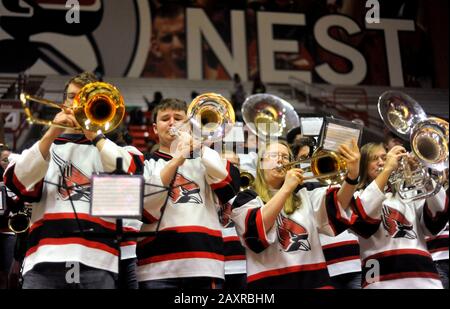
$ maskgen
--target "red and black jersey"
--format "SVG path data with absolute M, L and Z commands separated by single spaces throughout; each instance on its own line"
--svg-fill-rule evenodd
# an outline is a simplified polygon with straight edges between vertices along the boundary
M 358 237 L 349 231 L 345 231 L 340 234 L 332 237 L 320 233 L 320 240 L 329 272 L 331 277 L 351 273 L 361 272 L 360 250 L 359 245 Z
M 365 190 L 356 193 L 356 204 L 355 211 L 358 215 L 358 221 L 351 228 L 360 235 L 359 239 L 363 271 L 363 287 L 368 288 L 443 288 L 430 254 L 427 249 L 425 238 L 441 231 L 444 227 L 448 220 L 448 200 L 443 190 L 436 195 L 427 199 L 409 203 L 405 203 L 391 193 L 384 193 L 380 191 L 376 183 L 372 182 Z
M 143 160 L 142 154 L 133 147 L 120 147 L 107 139 L 100 153 L 84 135 L 74 134 L 66 134 L 55 140 L 50 149 L 50 158 L 46 161 L 39 150 L 39 142 L 15 158 L 8 167 L 4 176 L 5 185 L 15 193 L 21 200 L 31 203 L 33 208 L 28 239 L 28 246 L 24 263 L 23 274 L 32 269 L 36 264 L 44 262 L 59 262 L 70 261 L 79 262 L 88 266 L 113 272 L 118 272 L 118 254 L 117 247 L 112 238 L 101 238 L 80 233 L 80 226 L 83 231 L 88 231 L 103 233 L 112 233 L 116 230 L 114 220 L 95 217 L 90 216 L 90 176 L 94 173 L 115 171 L 117 157 L 123 157 L 123 168 L 133 174 L 137 165 L 135 159 Z M 76 211 L 75 215 L 72 204 Z
M 301 206 L 292 214 L 288 216 L 282 211 L 279 215 L 274 226 L 269 231 L 264 227 L 261 210 L 265 204 L 254 191 L 248 190 L 238 194 L 233 204 L 233 220 L 236 224 L 236 229 L 246 249 L 247 263 L 247 279 L 249 288 L 332 288 L 328 271 L 319 238 L 319 233 L 334 235 L 341 233 L 355 218 L 350 209 L 346 212 L 337 204 L 337 188 L 321 188 L 310 191 L 303 187 L 297 194 L 301 200 Z
M 439 233 L 435 236 L 429 237 L 426 238 L 428 251 L 430 252 L 434 261 L 449 260 L 449 224 L 447 223 L 446 227 Z
M 219 218 L 222 228 L 222 232 L 224 243 L 225 273 L 225 275 L 242 274 L 246 274 L 246 265 L 245 250 L 240 241 L 235 228 L 235 223 L 231 220 L 233 198 L 226 203 L 220 203 L 219 208 Z M 240 171 L 234 165 L 230 165 L 230 174 L 232 179 L 235 193 L 240 191 Z
M 235 196 L 230 170 L 230 163 L 221 159 L 218 153 L 209 148 L 205 148 L 203 155 L 197 158 L 187 159 L 177 170 L 171 190 L 167 191 L 161 191 L 162 183 L 160 177 L 161 171 L 173 157 L 165 153 L 157 152 L 145 163 L 144 174 L 146 181 L 155 185 L 147 187 L 147 194 L 158 193 L 145 197 L 144 202 L 144 220 L 143 231 L 155 231 L 159 222 L 160 227 L 156 237 L 148 237 L 138 242 L 138 268 L 137 273 L 138 281 L 144 281 L 168 278 L 191 277 L 207 277 L 224 278 L 224 263 L 225 259 L 221 226 L 218 217 L 218 203 L 226 203 Z M 164 206 L 164 215 L 160 217 Z

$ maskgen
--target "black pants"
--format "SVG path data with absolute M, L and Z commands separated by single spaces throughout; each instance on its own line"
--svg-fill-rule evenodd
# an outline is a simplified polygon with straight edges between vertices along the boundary
M 438 272 L 443 285 L 445 289 L 449 289 L 449 260 L 443 260 L 439 261 L 436 261 L 434 262 Z
M 75 268 L 72 263 L 42 263 L 38 264 L 31 270 L 26 273 L 23 278 L 23 289 L 115 289 L 116 287 L 117 275 L 108 271 L 97 269 L 80 264 Z M 75 269 L 79 269 L 79 274 L 72 275 Z
M 0 289 L 4 289 L 8 288 L 8 283 L 11 266 L 13 262 L 14 256 L 14 250 L 16 239 L 15 235 L 6 234 L 0 233 Z
M 218 278 L 202 277 L 189 277 L 185 278 L 173 278 L 153 280 L 147 281 L 139 282 L 139 288 L 142 289 L 219 289 L 223 288 L 223 280 Z
M 362 283 L 362 276 L 361 272 L 357 272 L 353 273 L 349 273 L 331 277 L 331 279 L 333 286 L 337 289 L 361 289 Z

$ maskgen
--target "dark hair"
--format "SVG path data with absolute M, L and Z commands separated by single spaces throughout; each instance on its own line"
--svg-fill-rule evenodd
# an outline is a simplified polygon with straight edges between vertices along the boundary
M 180 15 L 184 14 L 184 8 L 183 6 L 176 3 L 169 3 L 171 2 L 164 4 L 158 9 L 157 9 L 153 19 L 154 20 L 157 18 L 169 18 L 171 19 L 179 16 Z
M 305 146 L 309 146 L 310 147 L 308 156 L 311 157 L 313 153 L 316 143 L 315 139 L 312 137 L 304 137 L 299 140 L 300 141 L 295 141 L 293 145 L 291 147 L 293 153 L 295 157 L 297 157 L 299 150 Z
M 159 111 L 163 111 L 169 109 L 171 109 L 177 111 L 182 111 L 186 112 L 187 110 L 187 106 L 186 102 L 183 101 L 178 99 L 171 98 L 167 98 L 162 100 L 160 104 L 155 107 L 152 113 L 152 124 L 155 124 L 157 119 L 157 115 Z
M 82 87 L 90 83 L 97 82 L 98 78 L 93 73 L 89 72 L 83 72 L 83 73 L 76 75 L 78 76 L 73 77 L 68 81 L 66 82 L 64 90 L 64 96 L 63 100 L 65 100 L 67 95 L 67 90 L 70 84 L 74 84 L 80 87 Z

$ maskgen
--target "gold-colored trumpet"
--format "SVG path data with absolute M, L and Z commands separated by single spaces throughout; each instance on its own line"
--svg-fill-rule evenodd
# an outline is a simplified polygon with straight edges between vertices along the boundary
M 278 169 L 286 171 L 300 164 L 310 162 L 310 167 L 303 169 L 304 172 L 312 172 L 313 176 L 308 176 L 303 178 L 304 181 L 313 179 L 317 179 L 322 185 L 330 185 L 339 184 L 343 182 L 348 171 L 346 162 L 343 159 L 338 153 L 329 150 L 317 149 L 313 154 L 311 158 L 309 159 L 300 160 L 279 166 Z
M 253 188 L 255 180 L 255 177 L 249 172 L 245 171 L 241 171 L 240 174 L 240 191 L 244 191 Z
M 125 106 L 123 98 L 118 89 L 114 86 L 110 84 L 102 82 L 94 82 L 86 85 L 80 90 L 74 99 L 71 108 L 42 98 L 38 98 L 25 93 L 21 93 L 20 98 L 26 115 L 27 121 L 31 124 L 36 124 L 76 130 L 100 131 L 107 133 L 115 129 L 121 122 L 125 114 Z M 55 123 L 52 121 L 36 118 L 33 115 L 26 101 L 33 101 L 45 105 L 63 110 L 68 109 L 72 109 L 78 125 L 76 128 Z

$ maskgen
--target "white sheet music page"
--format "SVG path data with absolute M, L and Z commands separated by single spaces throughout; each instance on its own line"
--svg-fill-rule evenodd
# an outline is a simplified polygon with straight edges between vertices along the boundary
M 358 143 L 361 131 L 359 129 L 347 127 L 338 124 L 332 123 L 327 124 L 327 128 L 323 144 L 323 148 L 327 150 L 335 151 L 336 152 L 341 144 L 345 144 L 351 147 L 351 142 L 353 138 Z
M 320 135 L 320 133 L 324 120 L 323 118 L 317 117 L 302 117 L 301 120 L 302 134 L 305 136 L 316 136 Z
M 125 175 L 121 176 L 115 175 L 97 175 L 99 176 L 93 175 L 92 180 L 91 211 L 91 216 L 102 217 L 133 218 L 137 218 L 141 216 L 143 193 L 143 178 L 140 176 L 133 176 Z

